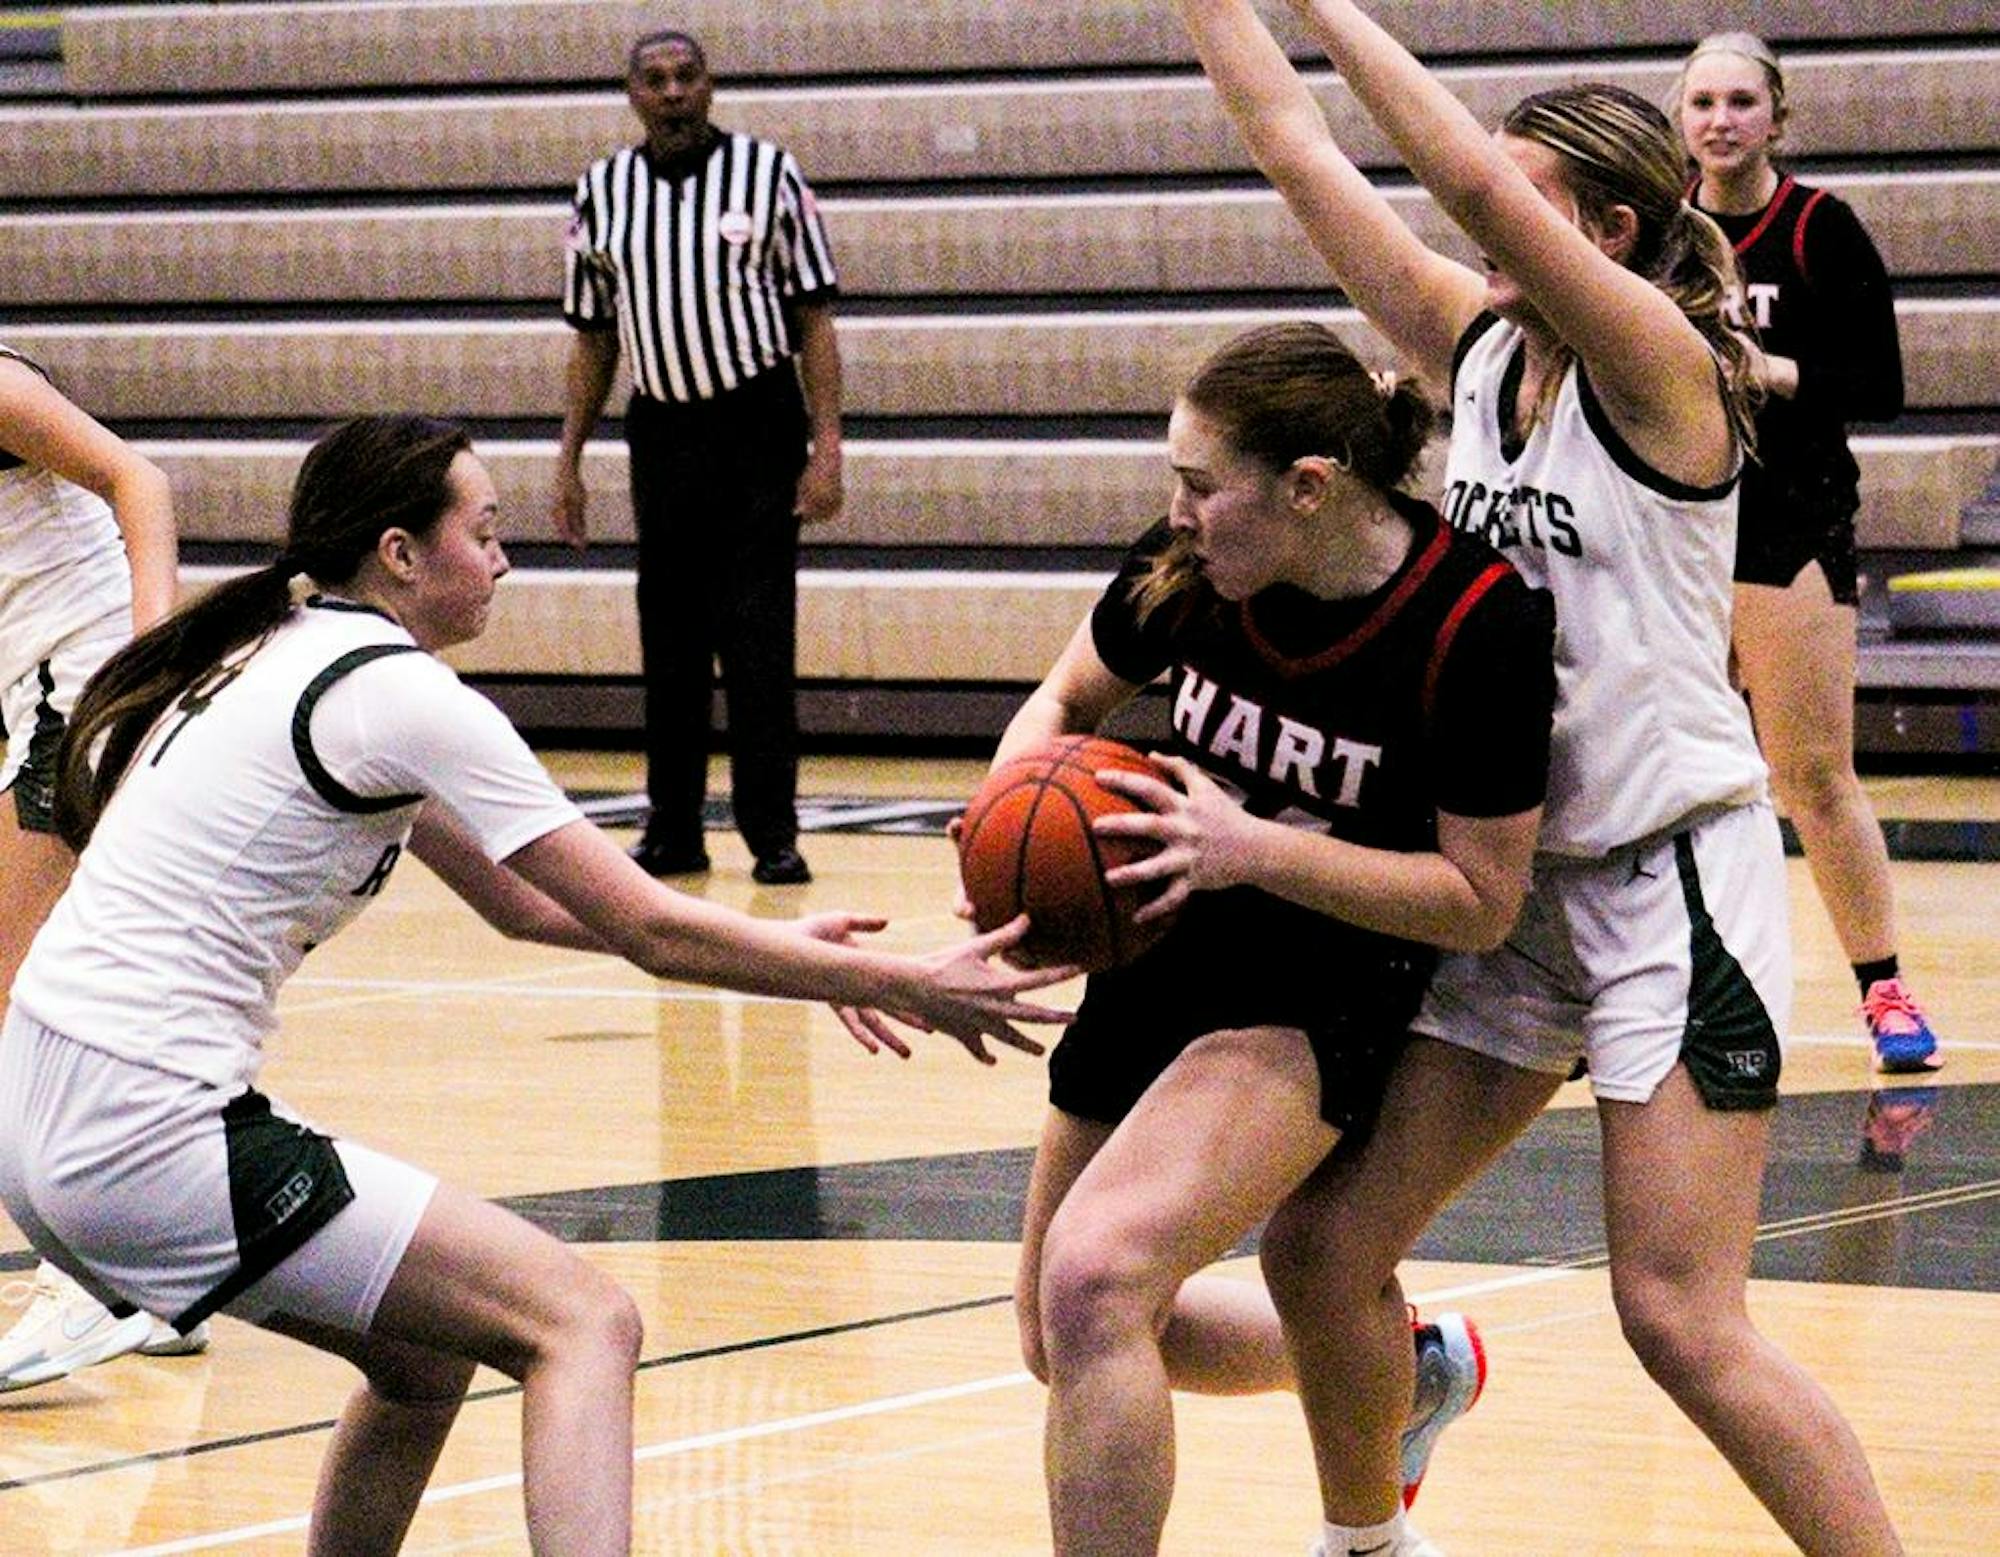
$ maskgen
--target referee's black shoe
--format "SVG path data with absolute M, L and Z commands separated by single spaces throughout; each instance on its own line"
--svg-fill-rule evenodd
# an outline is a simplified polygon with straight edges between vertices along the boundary
M 711 867 L 710 857 L 700 845 L 676 847 L 660 840 L 642 838 L 629 852 L 629 857 L 650 875 L 657 877 L 707 873 Z
M 766 885 L 788 885 L 809 883 L 812 878 L 807 862 L 795 847 L 787 846 L 757 858 L 751 872 L 754 882 Z

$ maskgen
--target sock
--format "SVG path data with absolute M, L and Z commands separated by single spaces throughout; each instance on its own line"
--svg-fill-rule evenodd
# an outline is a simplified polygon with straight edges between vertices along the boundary
M 1400 1549 L 1405 1528 L 1405 1513 L 1399 1508 L 1389 1520 L 1368 1526 L 1343 1526 L 1327 1522 L 1323 1528 L 1321 1550 L 1329 1557 L 1361 1557 L 1362 1553 L 1374 1557 L 1392 1557 Z
M 1899 958 L 1893 953 L 1886 957 L 1871 961 L 1851 964 L 1864 998 L 1872 984 L 1887 979 L 1899 978 Z

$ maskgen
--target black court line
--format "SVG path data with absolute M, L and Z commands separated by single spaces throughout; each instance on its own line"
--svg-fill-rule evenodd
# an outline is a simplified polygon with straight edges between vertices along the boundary
M 2000 1084 L 1948 1088 L 1925 1086 L 1786 1098 L 1774 1129 L 1752 1274 L 1757 1279 L 1994 1291 L 2000 1224 L 1989 1208 L 2000 1196 Z M 502 1202 L 568 1241 L 595 1243 L 788 1239 L 1002 1241 L 1017 1237 L 1029 1149 L 626 1185 L 515 1198 Z M 1548 1112 L 1438 1218 L 1412 1253 L 1412 1259 L 1583 1271 L 1604 1266 L 1594 1109 Z M 638 1371 L 649 1371 L 1010 1304 L 1010 1292 L 642 1359 Z M 0 1481 L 2 1493 L 327 1432 L 336 1424 L 325 1419 Z M 519 1394 L 512 1384 L 470 1393 L 469 1404 Z M 1254 1235 L 1231 1253 L 1253 1252 Z
M 1011 1293 L 984 1297 L 676 1353 L 641 1360 L 635 1368 L 638 1373 L 966 1312 L 1013 1302 Z M 336 1425 L 335 1419 L 323 1419 L 165 1450 L 156 1450 L 0 1482 L 0 1493 L 74 1480 L 328 1432 Z M 521 1385 L 513 1384 L 467 1392 L 467 1405 L 521 1394 Z
M 1885 1244 L 1907 1240 L 1909 1218 L 2000 1199 L 2000 1178 L 1911 1194 L 1898 1193 L 1908 1156 L 1897 1154 L 1893 1167 L 1885 1168 L 1864 1150 L 1852 1183 L 1866 1188 L 1837 1207 L 1773 1219 L 1769 1177 L 1756 1239 L 1755 1279 L 1796 1279 L 1824 1282 L 1879 1280 L 1879 1252 Z M 644 1372 L 1011 1304 L 1013 1295 L 1007 1292 L 643 1359 L 635 1371 Z M 1493 1215 L 1480 1191 L 1525 1144 L 1526 1137 L 1446 1211 L 1412 1253 L 1411 1259 L 1521 1264 L 1554 1272 L 1599 1270 L 1609 1263 L 1601 1243 L 1564 1253 L 1485 1259 L 1438 1249 L 1455 1241 L 1445 1224 L 1454 1218 L 1478 1225 Z M 328 1432 L 336 1425 L 334 1418 L 318 1420 L 0 1481 L 0 1494 Z M 1837 1240 L 1859 1236 L 1862 1270 L 1841 1276 L 1820 1259 L 1798 1275 L 1769 1268 L 1771 1252 L 1792 1249 L 1812 1233 L 1831 1236 L 1837 1258 L 1852 1256 L 1854 1248 Z M 1970 1257 L 1985 1279 L 1969 1285 L 1971 1290 L 1992 1291 L 1994 1217 L 1981 1211 L 1975 1218 L 1986 1234 Z M 519 1395 L 521 1386 L 510 1384 L 467 1393 L 467 1404 Z M 1541 1214 L 1568 1201 L 1568 1194 L 1558 1185 Z M 1255 1251 L 1254 1235 L 1231 1252 L 1234 1257 Z M 1564 1111 L 1594 1125 L 1592 1109 Z M 1772 1169 L 1780 1167 L 1779 1141 L 1773 1140 Z M 1017 1157 L 1024 1153 L 990 1153 L 965 1157 Z M 566 1197 L 542 1196 L 521 1199 L 553 1203 Z M 1926 1087 L 1895 1091 L 1933 1093 L 1944 1089 Z M 2000 1093 L 2000 1087 L 1959 1089 Z

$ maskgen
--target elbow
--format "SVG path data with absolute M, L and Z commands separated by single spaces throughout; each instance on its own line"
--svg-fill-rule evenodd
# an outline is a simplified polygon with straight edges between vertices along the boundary
M 165 470 L 151 460 L 142 456 L 135 456 L 133 477 L 146 491 L 162 500 L 168 500 L 171 496 L 171 481 Z
M 170 478 L 161 467 L 143 456 L 131 452 L 125 461 L 115 469 L 108 489 L 99 492 L 116 510 L 146 515 L 171 513 L 172 487 Z
M 1445 950 L 1475 954 L 1485 954 L 1496 950 L 1504 944 L 1518 920 L 1523 897 L 1514 894 L 1509 899 L 1498 902 L 1481 901 L 1452 927 L 1452 934 L 1439 942 Z

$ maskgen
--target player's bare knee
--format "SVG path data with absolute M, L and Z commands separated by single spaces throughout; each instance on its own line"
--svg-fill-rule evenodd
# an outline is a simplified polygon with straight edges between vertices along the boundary
M 1153 1311 L 1161 1306 L 1148 1295 L 1139 1264 L 1093 1244 L 1092 1240 L 1080 1239 L 1063 1243 L 1052 1241 L 1044 1247 L 1039 1299 L 1043 1372 L 1058 1371 L 1076 1362 L 1117 1348 L 1151 1325 L 1157 1330 L 1161 1316 Z
M 643 1320 L 635 1302 L 623 1286 L 593 1271 L 591 1280 L 578 1284 L 561 1327 L 560 1345 L 584 1349 L 618 1361 L 624 1367 L 636 1366 L 643 1344 Z
M 1024 1365 L 1034 1378 L 1045 1385 L 1049 1382 L 1049 1370 L 1046 1349 L 1043 1343 L 1039 1312 L 1032 1315 L 1023 1315 L 1018 1326 L 1018 1337 Z
M 1650 1377 L 1673 1394 L 1715 1372 L 1738 1364 L 1741 1353 L 1740 1314 L 1702 1302 L 1698 1289 L 1683 1288 L 1667 1281 L 1643 1278 L 1614 1281 L 1614 1300 L 1624 1338 Z
M 1048 1382 L 1047 1360 L 1041 1332 L 1042 1319 L 1038 1295 L 1034 1288 L 1039 1271 L 1024 1272 L 1017 1283 L 1015 1307 L 1018 1340 L 1024 1365 L 1035 1378 L 1044 1384 Z
M 558 1290 L 547 1293 L 534 1316 L 521 1316 L 520 1327 L 480 1359 L 520 1383 L 544 1366 L 586 1363 L 628 1369 L 636 1365 L 643 1341 L 643 1323 L 633 1299 L 621 1286 L 580 1261 Z

